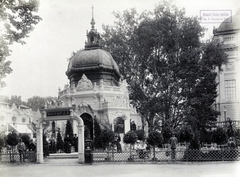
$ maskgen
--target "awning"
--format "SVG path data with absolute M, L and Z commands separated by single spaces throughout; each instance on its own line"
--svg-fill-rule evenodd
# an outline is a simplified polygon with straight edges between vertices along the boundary
M 33 133 L 28 127 L 26 124 L 18 124 L 12 125 L 14 124 L 9 124 L 11 127 L 19 133 L 24 134 L 29 134 Z

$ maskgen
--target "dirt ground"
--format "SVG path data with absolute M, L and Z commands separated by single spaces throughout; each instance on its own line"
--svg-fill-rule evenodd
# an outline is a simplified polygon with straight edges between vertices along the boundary
M 131 163 L 95 163 L 91 165 L 85 164 L 78 164 L 75 159 L 57 159 L 49 161 L 43 164 L 33 164 L 29 163 L 21 164 L 22 163 L 14 164 L 0 164 L 0 177 L 63 177 L 80 177 L 78 176 L 85 177 L 240 177 L 240 161 L 230 162 L 199 162 L 191 163 L 189 162 L 185 163 L 181 162 L 171 163 L 155 163 L 157 164 L 150 163 L 146 164 L 146 163 L 135 164 Z

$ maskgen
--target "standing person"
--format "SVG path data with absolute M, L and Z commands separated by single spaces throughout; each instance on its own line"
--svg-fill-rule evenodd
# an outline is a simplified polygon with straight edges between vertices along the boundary
M 77 134 L 74 134 L 74 139 L 73 137 L 74 144 L 75 152 L 78 152 L 78 139 Z
M 31 151 L 35 151 L 36 153 L 36 146 L 33 141 L 34 140 L 30 139 L 30 142 L 28 146 L 28 150 Z
M 171 158 L 174 159 L 175 159 L 176 153 L 176 149 L 178 141 L 176 137 L 175 138 L 175 133 L 173 133 L 171 139 L 170 137 L 169 142 L 171 149 Z
M 131 132 L 132 131 L 136 131 L 136 125 L 134 121 L 132 121 L 130 125 Z
M 121 139 L 119 134 L 115 134 L 115 140 L 117 148 L 117 152 L 122 152 L 121 144 L 120 143 Z
M 25 155 L 26 147 L 24 142 L 22 142 L 22 139 L 19 139 L 19 143 L 18 143 L 17 147 L 19 154 L 20 158 L 20 162 L 25 162 Z

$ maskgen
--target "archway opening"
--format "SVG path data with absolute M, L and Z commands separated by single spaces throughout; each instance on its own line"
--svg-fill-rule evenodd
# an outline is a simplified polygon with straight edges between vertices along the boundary
M 83 113 L 80 117 L 83 119 L 84 123 L 85 130 L 84 133 L 85 139 L 89 139 L 93 140 L 93 125 L 94 127 L 93 123 L 93 119 L 91 115 L 87 113 Z
M 124 133 L 124 126 L 125 128 L 124 123 L 124 119 L 121 117 L 117 117 L 114 121 L 114 133 L 115 133 L 119 134 Z

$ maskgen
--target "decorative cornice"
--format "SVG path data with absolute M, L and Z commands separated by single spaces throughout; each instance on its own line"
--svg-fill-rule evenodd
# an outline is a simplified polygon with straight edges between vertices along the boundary
M 93 89 L 93 85 L 91 81 L 91 80 L 88 79 L 85 74 L 83 74 L 81 79 L 78 81 L 77 90 L 78 91 L 92 90 Z

